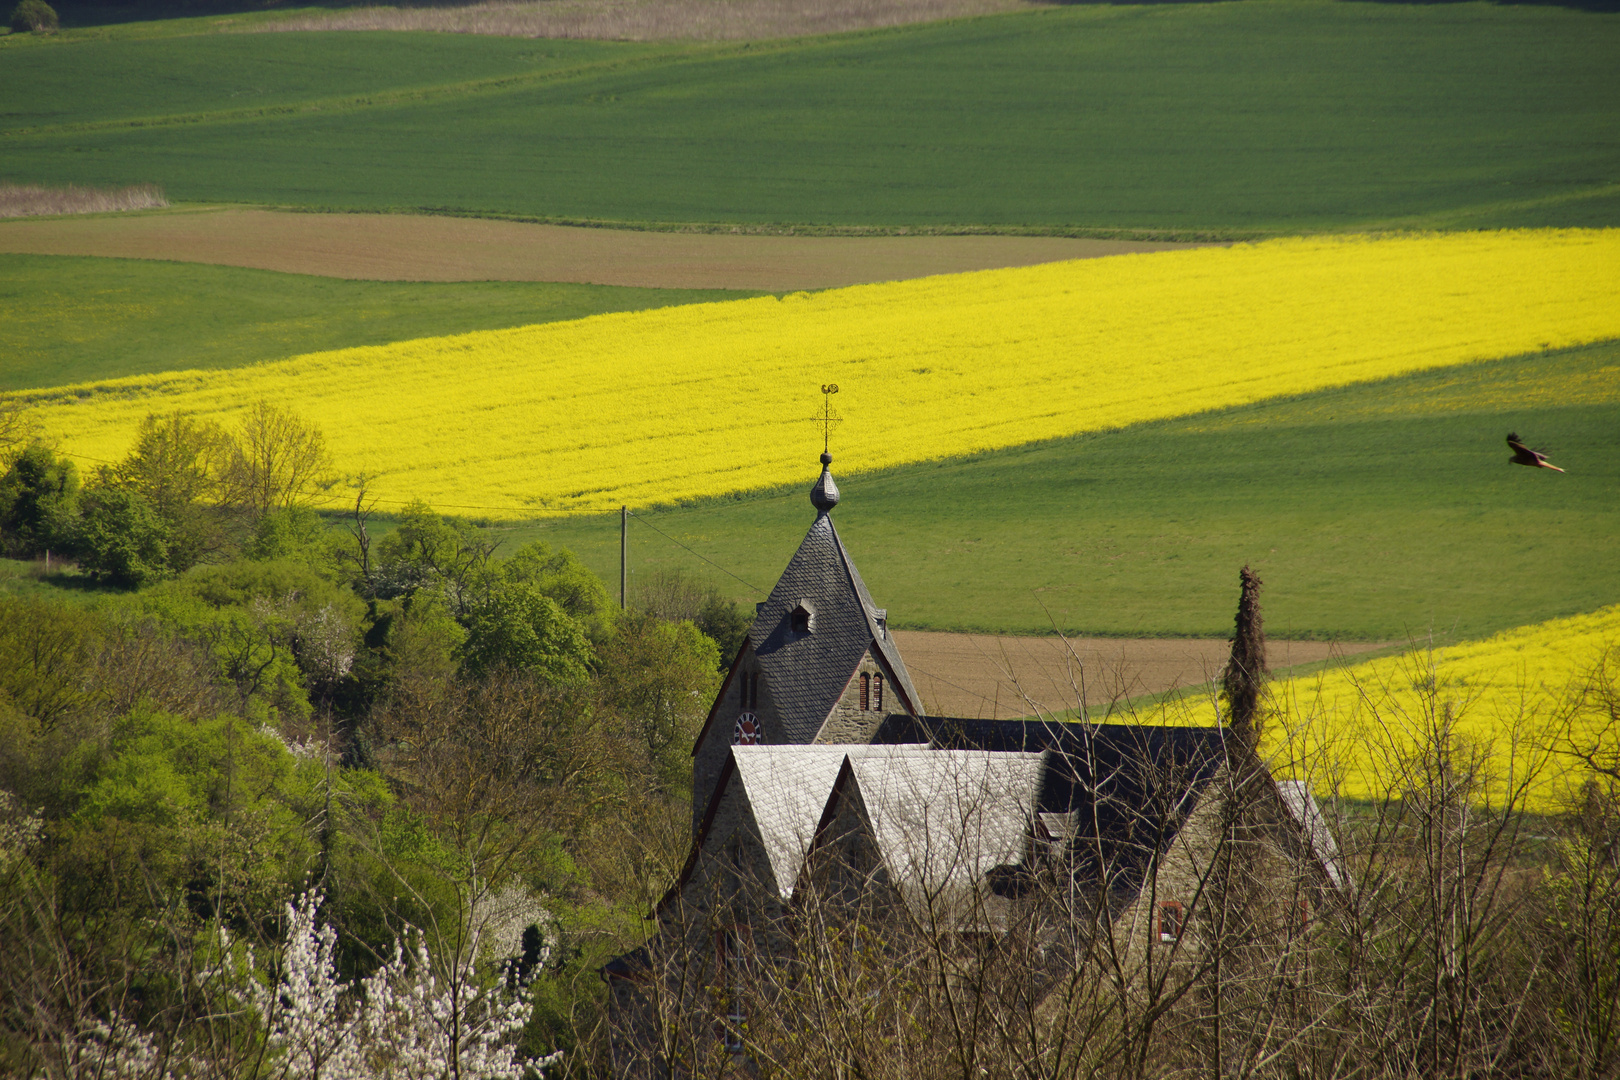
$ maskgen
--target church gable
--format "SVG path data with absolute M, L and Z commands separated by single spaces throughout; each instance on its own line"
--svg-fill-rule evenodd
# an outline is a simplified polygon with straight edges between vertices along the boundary
M 813 740 L 841 698 L 851 676 L 868 651 L 875 636 L 872 613 L 857 592 L 847 570 L 843 552 L 830 516 L 819 516 L 767 600 L 760 607 L 748 638 L 771 694 L 780 741 L 805 744 Z
M 825 744 L 870 743 L 889 712 L 912 712 L 895 672 L 874 642 L 861 659 L 845 685 L 844 690 L 816 737 L 815 742 Z

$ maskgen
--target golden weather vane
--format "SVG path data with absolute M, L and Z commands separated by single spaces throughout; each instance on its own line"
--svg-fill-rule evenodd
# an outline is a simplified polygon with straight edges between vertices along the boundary
M 814 422 L 820 423 L 823 427 L 824 439 L 824 453 L 830 453 L 830 428 L 835 424 L 843 422 L 842 418 L 834 416 L 831 412 L 830 403 L 831 396 L 839 393 L 839 387 L 835 382 L 821 385 L 821 391 L 824 396 L 824 402 L 823 417 L 813 418 Z

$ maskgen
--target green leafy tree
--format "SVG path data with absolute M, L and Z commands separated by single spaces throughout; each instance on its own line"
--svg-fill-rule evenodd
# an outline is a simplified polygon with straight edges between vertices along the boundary
M 403 508 L 396 530 L 379 541 L 369 580 L 356 583 L 378 598 L 402 598 L 409 604 L 423 590 L 439 593 L 457 618 L 464 618 L 489 590 L 494 543 L 480 539 L 471 527 L 441 516 L 420 500 Z
M 496 590 L 470 611 L 465 620 L 467 633 L 461 656 L 464 671 L 477 678 L 502 669 L 529 672 L 554 685 L 581 683 L 588 678 L 592 651 L 582 624 L 571 617 L 557 601 L 528 584 Z
M 257 523 L 253 539 L 246 550 L 252 559 L 290 561 L 312 566 L 325 561 L 327 554 L 325 524 L 315 510 L 306 506 L 295 506 L 266 513 Z
M 10 19 L 10 27 L 14 33 L 54 33 L 59 27 L 59 18 L 54 9 L 44 0 L 21 0 L 14 9 Z
M 60 548 L 71 542 L 80 484 L 77 468 L 72 461 L 59 457 L 47 446 L 35 442 L 18 455 L 0 481 L 0 545 L 10 556 L 32 557 L 54 547 Z
M 739 651 L 753 621 L 753 614 L 737 602 L 726 600 L 715 590 L 707 596 L 694 621 L 698 628 L 716 643 L 720 670 L 726 670 Z
M 617 717 L 627 742 L 637 749 L 651 782 L 662 792 L 686 793 L 690 780 L 690 749 L 719 682 L 717 645 L 690 622 L 671 623 L 646 614 L 630 613 L 620 618 L 615 634 L 599 653 L 599 682 L 605 706 Z
M 611 599 L 602 581 L 568 549 L 552 550 L 545 542 L 535 541 L 520 548 L 498 566 L 500 579 L 510 585 L 526 586 L 556 601 L 567 614 L 585 625 L 593 640 L 600 641 L 610 632 L 617 613 L 617 605 Z
M 169 525 L 139 491 L 119 488 L 90 488 L 81 497 L 81 515 L 74 544 L 81 567 L 124 587 L 140 587 L 165 577 L 169 573 L 172 535 Z
M 185 636 L 202 644 L 214 658 L 220 676 L 236 689 L 243 710 L 273 709 L 289 719 L 309 716 L 311 692 L 320 700 L 348 677 L 357 647 L 365 603 L 306 566 L 285 562 L 241 562 L 197 568 L 182 578 L 158 586 L 140 598 L 139 605 Z
M 41 730 L 50 731 L 69 716 L 89 706 L 96 689 L 87 684 L 86 673 L 94 669 L 96 656 L 101 646 L 102 628 L 96 615 L 78 608 L 56 605 L 43 600 L 0 596 L 0 700 L 29 718 Z
M 226 546 L 231 523 L 221 505 L 225 492 L 223 478 L 235 452 L 231 440 L 218 425 L 177 412 L 169 415 L 148 415 L 141 423 L 133 448 L 121 463 L 97 469 L 97 486 L 139 493 L 166 525 L 168 534 L 167 567 L 178 574 Z

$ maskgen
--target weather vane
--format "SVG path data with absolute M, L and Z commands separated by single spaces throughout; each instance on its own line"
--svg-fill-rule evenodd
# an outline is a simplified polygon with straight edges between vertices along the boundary
M 833 416 L 831 412 L 830 403 L 831 396 L 839 393 L 839 387 L 835 382 L 821 385 L 821 391 L 824 396 L 824 408 L 822 417 L 814 418 L 815 422 L 822 424 L 824 431 L 824 453 L 830 453 L 830 432 L 832 425 L 842 422 L 842 418 Z

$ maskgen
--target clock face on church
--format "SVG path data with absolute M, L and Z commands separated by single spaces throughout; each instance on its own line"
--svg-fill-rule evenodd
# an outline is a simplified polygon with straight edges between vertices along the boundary
M 738 717 L 734 730 L 733 745 L 756 745 L 760 743 L 761 737 L 760 727 L 755 714 L 751 712 L 743 712 Z

